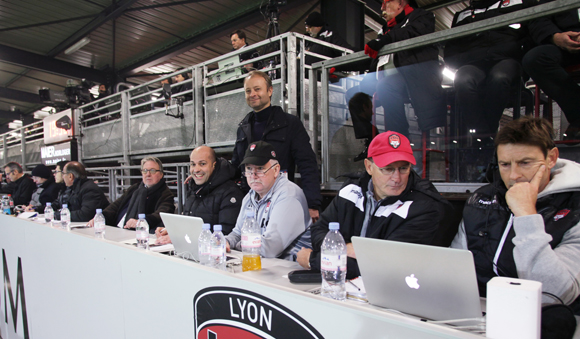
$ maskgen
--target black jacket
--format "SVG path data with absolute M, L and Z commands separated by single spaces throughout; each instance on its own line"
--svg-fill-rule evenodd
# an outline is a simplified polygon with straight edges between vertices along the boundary
M 514 59 L 520 61 L 526 51 L 530 46 L 530 40 L 526 25 L 522 24 L 520 28 L 516 29 L 509 26 L 483 32 L 449 41 L 446 45 L 445 50 L 445 62 L 454 68 L 458 68 L 464 65 L 473 64 L 480 62 L 496 62 L 507 59 Z M 487 19 L 533 6 L 536 3 L 532 0 L 523 0 L 523 4 L 519 3 L 513 3 L 509 1 L 493 0 L 484 0 L 480 1 L 472 1 L 470 7 L 456 13 L 451 26 L 455 27 Z
M 32 197 L 32 193 L 36 190 L 37 186 L 32 179 L 28 174 L 24 174 L 21 178 L 13 182 L 7 184 L 2 187 L 1 193 L 11 194 L 15 206 L 18 205 L 28 205 Z
M 353 47 L 348 44 L 344 39 L 332 31 L 328 25 L 325 25 L 315 38 L 324 42 L 332 44 L 349 49 L 353 50 Z M 310 52 L 334 58 L 342 55 L 342 52 L 338 51 L 338 50 L 309 41 L 305 41 L 305 49 Z M 305 56 L 305 63 L 308 65 L 323 60 L 319 58 L 314 56 Z
M 51 177 L 39 187 L 44 189 L 40 194 L 39 201 L 41 205 L 36 207 L 36 211 L 43 213 L 45 207 L 47 202 L 53 202 L 58 197 L 61 187 L 60 185 L 56 183 L 54 177 Z
M 270 143 L 274 148 L 282 170 L 288 171 L 288 177 L 292 182 L 294 178 L 295 167 L 298 166 L 298 170 L 301 175 L 301 185 L 307 200 L 309 208 L 318 209 L 321 205 L 322 198 L 320 191 L 320 182 L 317 161 L 311 146 L 309 137 L 301 121 L 295 116 L 284 112 L 280 106 L 272 106 L 272 114 L 265 129 L 261 140 Z M 239 166 L 244 157 L 247 148 L 250 142 L 258 140 L 252 140 L 252 134 L 253 118 L 254 112 L 250 112 L 242 121 L 239 125 L 237 132 L 237 136 L 232 158 L 232 164 L 239 172 Z M 242 183 L 247 185 L 245 179 L 246 178 L 242 178 Z
M 580 20 L 578 10 L 574 9 L 569 11 L 558 13 L 552 16 L 544 17 L 530 21 L 529 26 L 528 24 L 530 34 L 533 40 L 537 44 L 547 44 L 552 42 L 551 40 L 552 36 L 556 33 L 568 32 L 569 31 L 580 32 Z M 538 3 L 543 4 L 554 0 L 543 0 Z
M 72 186 L 60 192 L 59 196 L 56 201 L 54 201 L 52 205 L 55 212 L 55 218 L 60 219 L 60 210 L 63 204 L 68 204 L 68 208 L 71 212 L 71 222 L 82 222 L 91 220 L 94 216 L 98 208 L 104 209 L 110 204 L 102 191 L 94 182 L 87 178 L 83 179 L 74 179 L 74 181 Z
M 175 210 L 174 200 L 174 196 L 166 184 L 165 187 L 159 190 L 154 194 L 147 197 L 147 201 L 145 207 L 146 220 L 149 225 L 149 232 L 153 234 L 158 226 L 163 226 L 163 225 L 160 215 L 161 212 L 173 214 Z M 133 185 L 120 197 L 103 210 L 103 214 L 107 225 L 116 226 L 119 218 L 118 214 L 129 202 L 134 192 L 139 188 L 141 182 Z
M 218 158 L 214 171 L 207 182 L 203 185 L 198 187 L 192 179 L 188 185 L 187 196 L 184 208 L 183 214 L 202 218 L 204 222 L 213 225 L 218 224 L 222 224 L 222 231 L 225 235 L 229 234 L 234 227 L 239 213 L 244 195 L 241 189 L 235 184 L 234 179 L 236 175 L 236 169 L 226 160 L 222 158 Z
M 381 31 L 385 33 L 379 35 L 377 39 L 381 42 L 381 47 L 391 43 L 402 41 L 435 32 L 435 17 L 433 13 L 419 8 L 414 8 L 412 12 L 406 15 L 404 11 L 399 14 L 396 18 L 397 25 L 389 28 L 386 24 Z M 395 53 L 394 62 L 396 67 L 400 67 L 438 59 L 438 48 L 432 45 L 406 50 Z M 374 61 L 370 71 L 376 72 L 376 64 Z
M 449 246 L 453 236 L 457 231 L 457 227 L 453 230 L 448 230 L 450 226 L 441 224 L 446 212 L 451 209 L 450 204 L 442 198 L 430 181 L 421 178 L 412 170 L 406 189 L 401 195 L 384 199 L 374 212 L 367 228 L 366 237 L 380 239 L 441 246 Z M 352 236 L 360 236 L 366 213 L 358 207 L 366 208 L 368 185 L 371 178 L 365 171 L 360 177 L 346 182 L 332 202 L 322 214 L 320 218 L 312 227 L 312 241 L 313 251 L 310 257 L 310 264 L 313 269 L 320 270 L 320 251 L 322 243 L 329 230 L 328 226 L 329 222 L 340 222 L 340 232 L 344 238 L 346 243 L 351 243 Z M 407 215 L 394 212 L 383 216 L 382 207 L 394 204 L 398 201 L 409 204 Z M 347 278 L 353 278 L 360 275 L 356 259 L 348 257 L 347 262 Z M 444 238 L 444 234 L 452 236 Z

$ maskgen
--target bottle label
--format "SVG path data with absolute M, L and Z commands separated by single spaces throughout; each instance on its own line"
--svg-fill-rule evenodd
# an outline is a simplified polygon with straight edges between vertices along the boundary
M 147 232 L 143 230 L 137 230 L 136 233 L 136 239 L 139 240 L 148 240 L 149 236 L 148 232 Z
M 4 210 L 4 214 L 8 215 L 12 214 L 10 212 L 10 208 L 5 208 Z
M 242 235 L 242 248 L 257 248 L 261 246 L 261 235 L 256 233 L 249 233 L 251 234 L 246 234 Z
M 209 256 L 211 252 L 211 247 L 207 245 L 200 245 L 199 248 L 199 253 L 200 255 Z
M 213 246 L 211 247 L 211 251 L 210 253 L 212 257 L 219 257 L 224 255 L 224 250 L 222 246 Z
M 337 270 L 337 269 L 341 271 L 346 271 L 347 255 L 327 255 L 323 254 L 321 257 L 321 268 L 322 270 L 331 271 Z

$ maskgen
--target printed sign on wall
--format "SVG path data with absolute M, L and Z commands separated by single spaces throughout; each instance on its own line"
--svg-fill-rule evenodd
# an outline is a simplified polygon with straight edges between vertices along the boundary
M 270 299 L 250 291 L 228 287 L 211 287 L 199 291 L 195 296 L 193 303 L 194 310 L 195 332 L 196 338 L 202 339 L 214 339 L 235 338 L 242 339 L 265 338 L 275 338 L 279 339 L 290 338 L 323 338 L 321 334 L 307 322 L 295 313 L 282 305 Z

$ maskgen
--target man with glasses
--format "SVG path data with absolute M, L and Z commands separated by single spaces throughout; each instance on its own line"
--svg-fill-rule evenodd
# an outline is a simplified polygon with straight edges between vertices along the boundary
M 17 162 L 9 162 L 4 167 L 4 175 L 9 183 L 0 189 L 0 193 L 11 194 L 15 205 L 28 205 L 31 199 L 33 193 L 36 189 L 36 185 L 30 176 L 23 173 L 22 167 Z
M 80 163 L 76 161 L 71 161 L 66 164 L 61 174 L 66 187 L 65 191 L 61 191 L 56 201 L 52 202 L 52 206 L 55 211 L 55 219 L 60 219 L 60 210 L 63 204 L 68 204 L 68 208 L 71 213 L 71 222 L 81 222 L 90 220 L 94 215 L 96 209 L 107 207 L 109 203 L 102 191 L 94 182 L 87 177 L 87 173 L 85 167 Z
M 351 238 L 356 236 L 432 245 L 449 246 L 457 229 L 451 230 L 440 227 L 446 211 L 451 205 L 442 198 L 430 181 L 421 178 L 410 166 L 416 164 L 409 140 L 401 133 L 387 131 L 375 137 L 369 146 L 368 157 L 365 161 L 366 172 L 356 178 L 352 178 L 344 184 L 336 197 L 322 214 L 320 220 L 312 226 L 312 250 L 302 249 L 298 254 L 298 262 L 305 268 L 320 269 L 320 249 L 324 238 L 329 231 L 328 224 L 332 222 L 339 222 L 341 232 L 347 245 L 347 278 L 353 278 L 360 275 Z
M 116 226 L 122 228 L 135 230 L 138 219 L 138 214 L 145 214 L 149 227 L 150 233 L 154 233 L 157 226 L 163 226 L 160 214 L 161 212 L 168 213 L 174 213 L 175 209 L 174 200 L 174 195 L 169 189 L 165 181 L 162 162 L 157 157 L 146 157 L 141 160 L 141 165 L 142 181 L 133 185 L 119 198 L 102 211 L 107 225 Z M 88 225 L 92 227 L 95 221 L 91 219 Z
M 223 234 L 228 235 L 234 227 L 239 213 L 244 194 L 234 181 L 236 170 L 226 159 L 217 156 L 214 150 L 210 147 L 204 145 L 196 148 L 190 153 L 190 170 L 191 178 L 187 185 L 186 199 L 182 214 L 202 218 L 204 222 L 212 225 L 221 224 Z M 155 232 L 158 244 L 170 243 L 171 239 L 164 228 L 160 228 Z
M 262 242 L 260 252 L 261 257 L 271 258 L 275 257 L 290 260 L 295 260 L 297 251 L 304 246 L 308 246 L 310 242 L 310 233 L 309 228 L 311 220 L 306 199 L 302 189 L 287 179 L 286 175 L 280 172 L 280 167 L 274 147 L 266 142 L 258 141 L 249 144 L 242 162 L 243 172 L 247 179 L 250 189 L 249 193 L 244 197 L 239 215 L 234 230 L 226 237 L 227 243 L 227 250 L 234 249 L 241 250 L 241 230 L 248 210 L 254 211 L 255 218 L 261 228 L 262 234 Z

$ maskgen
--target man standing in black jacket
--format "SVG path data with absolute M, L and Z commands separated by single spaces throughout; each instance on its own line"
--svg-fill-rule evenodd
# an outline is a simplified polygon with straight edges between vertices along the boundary
M 297 261 L 305 268 L 320 269 L 320 251 L 322 243 L 329 230 L 328 226 L 329 222 L 338 222 L 347 246 L 347 278 L 351 279 L 360 275 L 351 238 L 355 236 L 439 246 L 449 246 L 458 228 L 441 223 L 447 210 L 451 208 L 449 203 L 442 198 L 430 181 L 420 178 L 411 168 L 416 162 L 408 139 L 400 133 L 387 131 L 374 138 L 368 149 L 368 157 L 365 161 L 366 172 L 344 184 L 336 197 L 322 214 L 320 220 L 311 227 L 313 250 L 303 248 L 297 255 Z
M 55 212 L 55 219 L 60 220 L 60 210 L 63 204 L 68 204 L 68 208 L 71 213 L 71 222 L 77 222 L 90 221 L 95 214 L 97 208 L 103 209 L 108 206 L 109 202 L 99 187 L 91 180 L 87 178 L 87 173 L 84 166 L 80 162 L 73 161 L 66 164 L 62 172 L 62 177 L 66 186 L 65 190 L 60 192 L 58 199 L 51 204 Z
M 236 141 L 231 162 L 241 175 L 239 168 L 249 143 L 256 141 L 266 141 L 274 147 L 281 167 L 281 172 L 287 172 L 289 180 L 294 181 L 295 166 L 298 166 L 298 170 L 301 175 L 301 186 L 307 199 L 310 215 L 313 221 L 318 220 L 322 197 L 320 191 L 320 179 L 316 157 L 311 146 L 309 137 L 301 121 L 295 116 L 284 112 L 280 106 L 271 106 L 271 98 L 273 91 L 271 79 L 265 73 L 258 71 L 253 71 L 245 78 L 244 85 L 247 103 L 253 110 L 243 119 L 238 128 Z M 249 191 L 245 178 L 241 178 L 245 191 Z
M 36 189 L 36 185 L 29 175 L 23 173 L 23 168 L 17 162 L 9 162 L 4 167 L 4 173 L 7 179 L 11 182 L 4 186 L 0 192 L 3 193 L 11 194 L 15 205 L 28 205 L 31 199 L 32 194 Z
M 240 209 L 244 194 L 234 181 L 236 170 L 225 158 L 218 158 L 214 150 L 207 146 L 199 146 L 190 153 L 190 169 L 191 179 L 188 183 L 186 200 L 182 214 L 202 218 L 204 222 L 213 225 L 222 224 L 222 232 L 227 236 L 235 226 Z M 156 229 L 157 243 L 162 244 L 171 242 L 166 230 L 162 228 Z
M 133 185 L 119 198 L 102 211 L 107 225 L 116 226 L 127 229 L 135 230 L 139 214 L 145 214 L 150 233 L 154 233 L 156 227 L 162 224 L 160 213 L 173 213 L 175 209 L 174 202 L 174 195 L 169 189 L 165 181 L 162 162 L 155 157 L 146 157 L 141 160 L 141 165 L 142 181 Z M 89 222 L 89 226 L 93 227 L 94 221 L 92 218 Z
M 530 34 L 535 43 L 539 45 L 531 50 L 524 56 L 523 63 L 524 69 L 542 90 L 558 103 L 570 124 L 564 135 L 564 140 L 580 140 L 580 87 L 570 74 L 566 71 L 564 67 L 580 64 L 580 15 L 577 9 L 559 13 L 549 17 L 545 17 L 533 20 L 529 24 Z M 539 3 L 546 3 L 554 0 L 544 0 Z
M 441 87 L 442 75 L 438 60 L 438 49 L 434 46 L 426 46 L 382 56 L 378 58 L 378 51 L 386 45 L 434 32 L 435 26 L 435 18 L 433 13 L 418 8 L 414 0 L 392 0 L 384 2 L 382 6 L 383 16 L 387 22 L 379 34 L 377 39 L 369 41 L 365 47 L 365 53 L 375 60 L 371 63 L 371 72 L 365 78 L 364 82 L 369 84 L 360 84 L 364 92 L 367 87 L 374 89 L 372 83 L 376 83 L 376 96 L 384 111 L 384 122 L 385 130 L 396 131 L 409 137 L 409 126 L 405 111 L 404 103 L 410 98 L 415 113 L 418 118 L 419 128 L 423 131 L 427 131 L 436 127 L 444 126 L 446 121 L 446 109 L 445 96 Z M 384 77 L 376 77 L 379 73 L 378 68 L 384 68 Z M 375 93 L 366 93 L 372 96 Z

